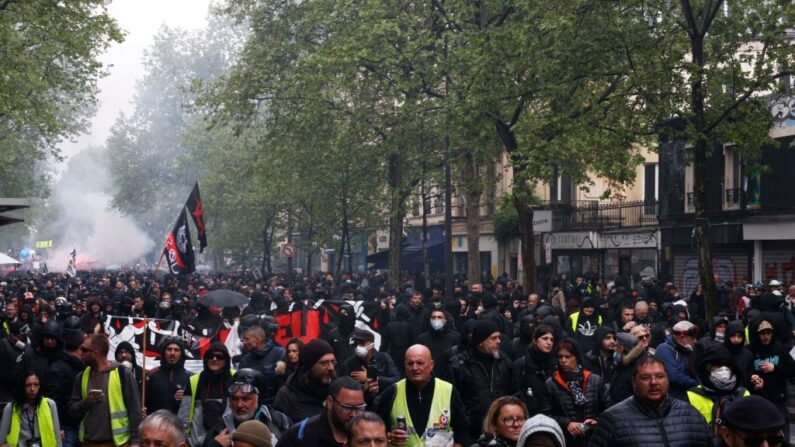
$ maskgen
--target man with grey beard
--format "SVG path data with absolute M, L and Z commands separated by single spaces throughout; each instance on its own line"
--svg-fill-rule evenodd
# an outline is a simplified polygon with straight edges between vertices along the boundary
M 335 357 L 334 350 L 326 341 L 316 339 L 311 341 L 300 350 L 298 368 L 287 380 L 284 386 L 278 391 L 274 403 L 274 408 L 286 414 L 293 421 L 299 421 L 322 413 L 322 404 L 328 395 L 330 385 L 336 377 L 336 369 L 337 361 Z
M 232 378 L 228 388 L 229 402 L 220 422 L 209 431 L 203 443 L 203 447 L 232 447 L 232 436 L 244 421 L 257 420 L 264 423 L 271 435 L 271 445 L 275 445 L 292 424 L 288 417 L 282 413 L 271 409 L 265 403 L 262 391 L 266 388 L 266 378 L 256 369 L 245 368 L 236 372 Z
M 462 398 L 470 421 L 483 421 L 492 402 L 498 398 L 510 394 L 512 388 L 511 383 L 510 362 L 501 354 L 500 347 L 501 343 L 500 332 L 496 324 L 488 320 L 478 320 L 472 332 L 471 343 L 465 347 L 461 344 L 459 353 L 451 358 L 450 363 L 452 381 L 456 389 Z M 476 422 L 470 425 L 470 435 L 473 439 L 477 439 L 481 428 Z

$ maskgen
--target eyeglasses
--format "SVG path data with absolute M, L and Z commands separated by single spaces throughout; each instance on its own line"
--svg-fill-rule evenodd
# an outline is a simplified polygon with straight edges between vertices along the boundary
M 340 407 L 344 411 L 348 412 L 361 413 L 365 411 L 367 406 L 366 404 L 357 405 L 353 405 L 343 404 L 339 402 L 332 396 L 331 396 L 334 403 Z
M 336 367 L 337 363 L 337 361 L 335 360 L 328 360 L 324 361 L 318 362 L 319 365 L 323 367 L 327 367 L 331 366 L 332 367 Z
M 754 435 L 742 438 L 744 443 L 748 447 L 760 447 L 764 441 L 767 441 L 768 445 L 773 447 L 782 445 L 784 440 L 784 436 L 780 433 L 779 434 L 769 435 L 764 436 L 760 435 Z
M 244 394 L 259 394 L 259 391 L 255 385 L 250 383 L 244 382 L 234 382 L 229 385 L 227 390 L 229 395 L 233 394 L 238 391 Z
M 518 426 L 522 425 L 526 421 L 526 417 L 513 417 L 508 416 L 501 418 L 501 420 L 505 426 Z
M 79 345 L 79 350 L 82 352 L 94 352 L 96 351 L 92 349 L 81 345 L 80 347 Z

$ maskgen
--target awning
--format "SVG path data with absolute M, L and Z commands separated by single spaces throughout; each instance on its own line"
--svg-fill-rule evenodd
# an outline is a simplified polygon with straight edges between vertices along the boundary
M 0 265 L 15 264 L 21 264 L 20 262 L 2 253 L 0 253 Z
M 400 270 L 412 270 L 419 271 L 423 270 L 423 249 L 422 245 L 410 245 L 402 247 L 401 251 Z M 428 246 L 428 254 L 431 271 L 444 271 L 444 243 L 441 242 L 436 244 Z M 373 264 L 372 268 L 381 269 L 388 269 L 389 249 L 366 256 L 368 264 Z
M 743 231 L 743 240 L 795 240 L 795 216 L 790 215 L 784 216 L 766 216 L 763 218 L 753 218 L 747 219 L 742 223 Z

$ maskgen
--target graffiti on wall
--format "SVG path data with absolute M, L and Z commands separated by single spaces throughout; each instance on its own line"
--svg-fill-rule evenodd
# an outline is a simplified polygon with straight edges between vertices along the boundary
M 689 297 L 692 292 L 695 288 L 697 284 L 701 282 L 698 270 L 698 258 L 694 257 L 686 260 L 682 273 L 682 278 L 679 284 L 679 290 L 682 297 Z M 737 269 L 734 260 L 730 257 L 713 257 L 713 272 L 720 280 L 723 283 L 731 281 L 736 285 L 738 280 Z
M 783 281 L 784 283 L 791 284 L 795 283 L 795 256 L 792 256 L 788 262 L 781 262 L 780 264 L 775 262 L 771 263 L 764 263 L 764 277 L 766 282 L 772 279 L 777 279 Z

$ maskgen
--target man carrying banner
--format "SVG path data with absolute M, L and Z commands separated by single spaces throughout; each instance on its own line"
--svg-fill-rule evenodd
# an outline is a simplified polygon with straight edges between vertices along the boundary
M 79 439 L 84 447 L 118 447 L 130 445 L 135 446 L 139 445 L 138 428 L 142 420 L 142 415 L 138 388 L 132 372 L 116 363 L 110 363 L 107 359 L 109 348 L 108 336 L 102 334 L 92 334 L 86 338 L 80 348 L 82 359 L 87 366 L 76 378 L 69 402 L 69 415 L 82 420 L 79 432 Z
M 165 409 L 177 414 L 183 397 L 185 387 L 191 377 L 191 373 L 185 369 L 185 349 L 183 341 L 178 338 L 169 338 L 163 343 L 162 347 L 159 367 L 148 373 L 146 385 L 146 403 L 147 415 L 159 410 Z

